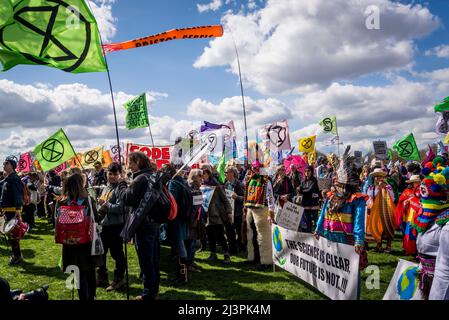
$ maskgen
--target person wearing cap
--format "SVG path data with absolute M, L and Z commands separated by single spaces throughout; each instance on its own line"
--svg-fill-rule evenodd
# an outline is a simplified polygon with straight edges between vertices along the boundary
M 375 249 L 376 253 L 384 251 L 389 254 L 392 250 L 391 244 L 394 238 L 395 226 L 395 220 L 396 208 L 394 202 L 394 193 L 392 188 L 386 181 L 387 172 L 380 168 L 375 168 L 371 174 L 374 178 L 374 185 L 370 186 L 367 192 L 369 199 L 367 204 L 370 209 L 370 213 L 367 225 L 367 230 L 374 238 L 377 244 Z M 382 245 L 383 240 L 387 241 L 386 249 L 382 249 Z
M 17 166 L 16 160 L 6 159 L 3 164 L 3 167 L 6 177 L 1 183 L 0 209 L 1 213 L 5 215 L 6 221 L 9 221 L 14 218 L 18 220 L 18 223 L 23 223 L 22 220 L 23 192 L 24 186 L 21 180 L 18 176 L 15 170 Z M 23 259 L 22 253 L 20 247 L 20 239 L 21 237 L 11 233 L 8 237 L 9 244 L 11 245 L 12 253 L 9 264 L 14 265 L 21 263 Z
M 256 159 L 251 166 L 251 171 L 247 176 L 245 182 L 244 204 L 247 227 L 247 247 L 248 253 L 247 258 L 249 262 L 259 264 L 259 258 L 261 264 L 255 268 L 260 270 L 267 270 L 273 265 L 272 254 L 271 231 L 271 224 L 274 220 L 274 216 L 275 202 L 272 184 L 269 178 L 260 174 L 261 164 Z M 254 224 L 257 235 L 257 238 L 251 225 Z
M 421 179 L 419 175 L 412 175 L 406 182 L 408 186 L 400 196 L 396 208 L 396 219 L 395 223 L 396 229 L 401 228 L 403 235 L 403 248 L 406 255 L 416 256 L 417 250 L 416 245 L 417 231 L 412 226 L 413 222 L 421 207 L 420 200 L 420 189 Z

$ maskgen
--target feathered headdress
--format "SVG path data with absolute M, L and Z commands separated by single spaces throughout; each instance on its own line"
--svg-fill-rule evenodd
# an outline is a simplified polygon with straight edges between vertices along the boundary
M 349 155 L 350 146 L 347 146 L 345 151 L 343 155 L 339 158 L 338 168 L 336 172 L 337 176 L 337 181 L 342 184 L 349 185 L 358 185 L 360 181 L 357 173 L 357 169 L 355 163 L 355 157 Z

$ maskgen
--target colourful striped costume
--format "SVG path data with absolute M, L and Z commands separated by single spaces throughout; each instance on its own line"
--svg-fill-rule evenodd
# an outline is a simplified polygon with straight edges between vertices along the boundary
M 329 201 L 335 196 L 331 191 L 322 208 L 317 224 L 316 233 L 331 241 L 351 245 L 358 245 L 363 246 L 365 237 L 365 210 L 368 197 L 360 193 L 353 194 L 344 204 L 341 208 L 338 213 L 332 213 L 328 208 Z

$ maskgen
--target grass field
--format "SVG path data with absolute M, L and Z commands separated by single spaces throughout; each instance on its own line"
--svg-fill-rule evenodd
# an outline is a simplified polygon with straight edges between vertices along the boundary
M 220 299 L 230 300 L 234 299 L 275 300 L 279 299 L 294 300 L 327 299 L 326 297 L 282 269 L 276 268 L 276 272 L 264 272 L 252 271 L 250 267 L 244 264 L 245 257 L 241 255 L 232 257 L 232 264 L 228 266 L 222 266 L 220 260 L 224 256 L 219 254 L 219 262 L 206 262 L 209 252 L 201 252 L 197 254 L 197 263 L 205 269 L 200 273 L 189 274 L 189 284 L 180 288 L 172 287 L 168 279 L 173 277 L 175 270 L 175 265 L 169 258 L 169 247 L 161 246 L 161 275 L 160 300 L 187 299 L 191 300 Z M 28 291 L 35 289 L 45 284 L 50 284 L 49 295 L 51 300 L 71 300 L 72 292 L 65 287 L 66 274 L 61 271 L 58 265 L 61 254 L 61 246 L 54 243 L 53 231 L 46 220 L 37 219 L 36 228 L 26 235 L 21 244 L 25 262 L 18 266 L 8 266 L 10 250 L 4 241 L 0 238 L 0 275 L 10 282 L 12 289 L 21 289 Z M 366 274 L 362 273 L 362 285 L 361 300 L 381 300 L 385 292 L 396 267 L 398 258 L 411 260 L 411 258 L 402 256 L 401 241 L 398 234 L 391 254 L 369 252 L 369 265 L 377 265 L 380 270 L 380 289 L 368 290 L 365 284 Z M 138 263 L 134 246 L 128 245 L 129 263 L 130 299 L 140 294 L 142 286 L 138 278 L 139 272 Z M 126 291 L 108 293 L 102 288 L 97 288 L 97 300 L 126 300 Z M 113 271 L 113 259 L 108 256 L 108 270 Z M 112 280 L 112 271 L 109 278 Z

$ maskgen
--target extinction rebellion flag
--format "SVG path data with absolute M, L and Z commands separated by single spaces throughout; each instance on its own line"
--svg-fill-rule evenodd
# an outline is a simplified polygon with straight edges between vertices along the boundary
M 100 43 L 99 34 L 96 20 L 86 4 L 84 0 L 52 0 L 28 0 L 24 1 L 10 0 L 0 0 L 0 61 L 3 66 L 3 72 L 20 64 L 43 65 L 60 69 L 67 72 L 76 73 L 106 71 L 106 66 Z
M 127 110 L 126 121 L 126 128 L 129 130 L 137 128 L 144 128 L 149 126 L 148 112 L 147 111 L 146 94 L 144 93 L 139 96 L 131 100 L 124 104 L 125 109 Z
M 69 140 L 63 130 L 59 128 L 58 132 L 57 132 L 41 143 L 35 147 L 34 154 L 44 172 L 48 171 L 58 166 L 71 158 L 75 156 L 73 149 Z
M 331 133 L 335 135 L 337 135 L 337 128 L 336 117 L 334 116 L 329 116 L 320 121 L 319 125 L 322 127 L 324 133 Z
M 394 144 L 393 148 L 398 152 L 398 156 L 404 159 L 409 160 L 413 160 L 420 161 L 421 159 L 419 153 L 413 133 L 410 133 L 399 140 Z

